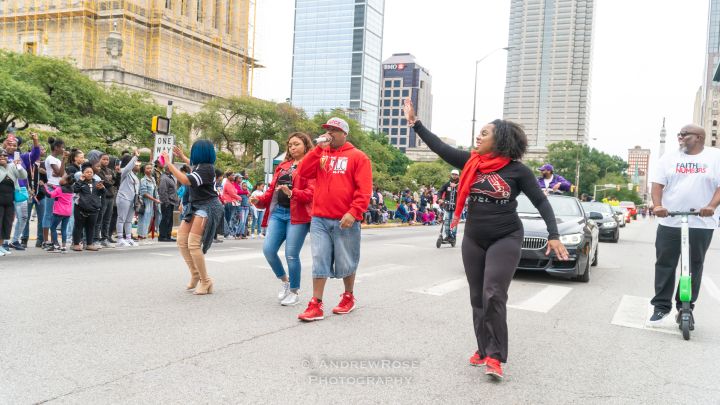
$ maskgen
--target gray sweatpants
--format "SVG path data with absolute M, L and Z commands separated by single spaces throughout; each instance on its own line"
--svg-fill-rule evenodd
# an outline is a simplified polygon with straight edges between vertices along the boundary
M 130 238 L 132 234 L 132 222 L 134 215 L 134 203 L 132 201 L 119 197 L 116 199 L 117 215 L 117 238 Z

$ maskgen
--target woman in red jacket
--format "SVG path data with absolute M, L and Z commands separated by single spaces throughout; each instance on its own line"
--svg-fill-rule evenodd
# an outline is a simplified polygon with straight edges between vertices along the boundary
M 267 227 L 267 234 L 263 248 L 263 252 L 274 273 L 282 282 L 278 297 L 281 305 L 291 306 L 298 304 L 301 273 L 300 252 L 310 227 L 314 186 L 314 180 L 303 179 L 294 173 L 298 165 L 305 155 L 312 147 L 312 141 L 306 133 L 295 132 L 290 135 L 287 142 L 286 160 L 277 167 L 271 183 L 266 192 L 261 197 L 251 198 L 250 202 L 258 208 L 267 208 L 267 212 L 263 219 L 262 227 Z M 288 267 L 289 278 L 278 255 L 279 248 L 285 241 L 285 255 Z

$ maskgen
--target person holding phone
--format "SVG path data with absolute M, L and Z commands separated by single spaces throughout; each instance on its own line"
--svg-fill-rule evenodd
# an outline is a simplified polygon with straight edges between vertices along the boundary
M 547 198 L 537 185 L 534 174 L 520 161 L 527 148 L 527 138 L 522 128 L 516 123 L 498 119 L 481 127 L 473 151 L 463 151 L 448 145 L 422 125 L 416 116 L 412 102 L 408 97 L 404 105 L 404 113 L 408 124 L 432 151 L 457 169 L 462 169 L 457 188 L 456 205 L 450 227 L 456 229 L 467 200 L 468 210 L 462 245 L 462 258 L 469 287 L 477 349 L 470 359 L 470 365 L 485 366 L 485 374 L 501 379 L 503 375 L 501 364 L 507 361 L 508 349 L 507 308 L 508 290 L 520 259 L 523 237 L 523 228 L 517 212 L 517 196 L 523 192 L 538 210 L 547 226 L 548 236 L 546 255 L 553 253 L 558 260 L 568 260 L 568 251 L 560 241 L 555 215 Z
M 134 150 L 133 156 L 128 155 L 124 155 L 121 160 L 120 171 L 120 180 L 116 197 L 117 217 L 117 221 L 116 225 L 117 229 L 117 247 L 134 247 L 138 245 L 132 240 L 132 223 L 135 213 L 135 200 L 139 190 L 139 180 L 136 174 L 139 172 L 139 168 L 136 164 L 139 154 L 138 150 Z
M 29 184 L 27 179 L 21 179 L 18 183 L 21 197 L 15 201 L 15 215 L 16 221 L 13 237 L 11 242 L 5 241 L 3 248 L 8 249 L 10 248 L 21 251 L 25 249 L 27 242 L 23 243 L 22 239 L 25 227 L 27 226 L 29 219 L 29 212 L 28 208 L 31 201 L 31 194 L 28 186 Z M 5 150 L 8 155 L 8 163 L 20 162 L 27 173 L 41 156 L 40 146 L 37 133 L 31 132 L 30 134 L 33 144 L 29 152 L 21 153 L 19 148 L 22 144 L 22 139 L 11 134 L 6 139 L 3 144 Z
M 15 214 L 15 204 L 16 192 L 19 188 L 19 180 L 27 178 L 27 173 L 21 162 L 17 160 L 13 163 L 9 163 L 8 154 L 5 149 L 0 149 L 0 256 L 4 256 L 10 254 L 10 250 L 4 247 L 3 241 L 10 240 L 13 221 Z
M 267 237 L 264 241 L 263 252 L 275 276 L 282 282 L 277 297 L 281 305 L 292 306 L 299 302 L 299 292 L 301 277 L 301 269 L 300 253 L 310 227 L 312 204 L 315 186 L 315 181 L 296 175 L 297 166 L 312 147 L 312 141 L 306 133 L 294 132 L 288 137 L 285 160 L 277 167 L 269 188 L 265 193 L 253 194 L 249 202 L 260 210 L 266 209 L 268 215 L 262 215 L 262 227 L 267 227 Z M 278 253 L 283 242 L 285 246 L 285 257 L 288 269 L 287 274 Z
M 191 275 L 190 281 L 186 288 L 189 291 L 194 290 L 193 295 L 202 295 L 211 294 L 214 288 L 213 281 L 208 275 L 204 255 L 210 248 L 216 235 L 218 226 L 221 226 L 224 211 L 215 187 L 215 170 L 216 152 L 213 144 L 207 140 L 198 140 L 193 143 L 189 159 L 178 146 L 174 147 L 173 152 L 179 159 L 192 166 L 191 172 L 187 175 L 172 165 L 167 166 L 179 183 L 188 186 L 189 200 L 179 228 L 177 234 L 177 244 L 181 254 L 187 265 Z M 166 161 L 170 161 L 166 151 L 161 152 Z
M 310 228 L 313 263 L 313 296 L 304 312 L 297 317 L 303 321 L 312 321 L 324 319 L 323 302 L 324 289 L 328 278 L 342 278 L 345 290 L 338 305 L 332 310 L 335 315 L 347 314 L 355 309 L 354 280 L 360 257 L 360 223 L 368 206 L 372 192 L 372 166 L 368 156 L 347 141 L 349 126 L 345 120 L 333 117 L 322 126 L 328 131 L 319 138 L 317 146 L 306 154 L 298 166 L 296 175 L 302 178 L 315 179 L 316 185 L 313 200 L 312 216 Z

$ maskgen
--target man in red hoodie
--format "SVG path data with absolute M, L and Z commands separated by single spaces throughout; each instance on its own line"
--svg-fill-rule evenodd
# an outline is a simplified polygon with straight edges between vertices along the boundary
M 310 229 L 313 261 L 313 297 L 304 313 L 298 316 L 299 320 L 310 321 L 324 319 L 322 298 L 327 278 L 343 278 L 345 290 L 340 302 L 332 311 L 336 314 L 347 314 L 355 308 L 355 299 L 353 292 L 356 271 L 360 256 L 360 223 L 368 206 L 372 190 L 372 171 L 370 158 L 347 141 L 349 126 L 343 119 L 332 118 L 323 126 L 327 131 L 320 139 L 317 146 L 304 157 L 297 170 L 298 176 L 316 180 L 312 217 Z

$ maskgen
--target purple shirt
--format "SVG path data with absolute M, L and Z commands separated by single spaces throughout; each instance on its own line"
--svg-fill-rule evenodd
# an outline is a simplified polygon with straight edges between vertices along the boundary
M 25 153 L 20 155 L 21 160 L 23 166 L 26 171 L 30 172 L 30 168 L 40 157 L 40 147 L 34 145 L 30 152 Z M 28 183 L 28 179 L 19 179 L 18 183 L 20 187 L 27 187 Z M 8 163 L 13 162 L 13 157 L 11 154 L 8 158 Z
M 570 191 L 571 187 L 571 183 L 561 176 L 553 174 L 552 180 L 549 182 L 548 188 L 552 189 L 556 184 L 560 184 L 559 190 L 566 192 Z M 538 178 L 538 186 L 542 189 L 546 189 L 545 180 L 542 176 Z

